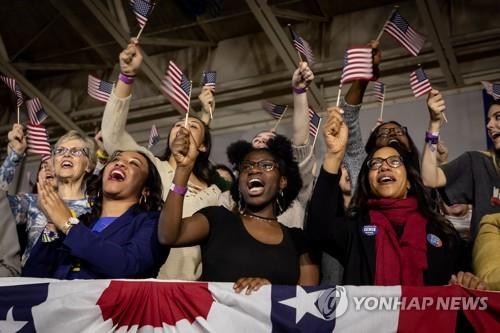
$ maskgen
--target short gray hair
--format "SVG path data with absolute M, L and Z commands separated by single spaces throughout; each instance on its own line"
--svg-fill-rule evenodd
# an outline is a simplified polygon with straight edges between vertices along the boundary
M 90 172 L 91 174 L 96 165 L 97 158 L 96 156 L 97 144 L 94 139 L 75 130 L 71 130 L 59 138 L 55 144 L 54 148 L 58 146 L 62 143 L 66 141 L 73 140 L 79 140 L 83 142 L 85 148 L 89 149 L 88 150 L 89 166 L 92 171 Z

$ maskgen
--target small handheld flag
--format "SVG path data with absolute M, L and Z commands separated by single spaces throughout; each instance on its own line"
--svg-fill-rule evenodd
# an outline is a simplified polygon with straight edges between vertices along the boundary
M 88 94 L 95 99 L 106 103 L 112 91 L 113 87 L 113 83 L 104 80 L 98 79 L 90 74 L 88 77 Z
M 425 36 L 416 31 L 411 27 L 406 19 L 395 9 L 389 19 L 384 26 L 384 31 L 390 35 L 406 49 L 410 53 L 414 56 L 417 56 L 422 48 L 426 40 Z
M 376 81 L 373 88 L 375 96 L 377 99 L 381 104 L 381 109 L 379 119 L 383 119 L 383 112 L 385 96 L 385 84 L 379 81 Z
M 342 73 L 338 93 L 336 105 L 338 108 L 339 104 L 342 86 L 345 82 L 346 83 L 357 80 L 371 80 L 373 77 L 373 62 L 372 47 L 354 47 L 346 50 L 344 56 L 344 61 Z
M 500 98 L 500 83 L 494 83 L 486 81 L 481 81 L 482 85 L 483 83 L 484 88 L 489 95 L 492 96 L 494 100 L 499 100 Z
M 51 154 L 51 150 L 50 145 L 48 141 L 48 136 L 46 128 L 42 124 L 37 125 L 27 124 L 27 138 L 28 152 L 45 156 Z
M 192 90 L 192 82 L 183 73 L 180 69 L 173 61 L 169 61 L 169 65 L 163 80 L 162 81 L 162 90 L 173 105 L 179 108 L 186 113 L 185 127 L 187 128 L 187 124 L 189 111 L 190 101 Z
M 149 136 L 148 149 L 149 149 L 160 142 L 160 138 L 159 134 L 155 125 L 152 125 Z
M 290 31 L 292 36 L 293 44 L 298 53 L 299 59 L 301 61 L 303 61 L 301 54 L 305 57 L 307 62 L 310 67 L 314 64 L 314 57 L 311 46 L 310 46 L 308 42 L 299 35 L 292 29 L 290 25 L 288 25 Z
M 40 101 L 37 97 L 34 98 L 26 101 L 26 104 L 28 112 L 29 122 L 34 125 L 38 125 L 42 123 L 48 116 L 43 107 Z
M 322 120 L 316 112 L 309 105 L 309 134 L 314 137 L 312 146 L 313 150 L 317 137 L 321 121 Z
M 216 71 L 204 71 L 203 70 L 201 83 L 203 87 L 207 87 L 210 88 L 213 93 L 215 93 L 216 81 Z
M 278 119 L 275 125 L 272 130 L 275 132 L 282 118 L 286 112 L 288 108 L 288 105 L 280 105 L 272 103 L 268 101 L 267 101 L 262 104 L 263 109 L 269 113 L 274 119 Z
M 431 91 L 432 89 L 431 85 L 425 73 L 421 67 L 420 67 L 414 71 L 410 74 L 410 84 L 415 97 L 417 98 Z
M 19 86 L 15 80 L 15 79 L 6 76 L 0 75 L 0 80 L 2 80 L 16 96 L 17 100 L 16 102 L 17 106 L 17 123 L 20 123 L 20 119 L 19 110 L 20 106 L 22 105 L 24 101 L 22 92 Z
M 151 13 L 153 11 L 155 4 L 153 1 L 147 0 L 131 0 L 131 5 L 135 16 L 140 27 L 140 30 L 136 38 L 137 39 L 139 39 Z

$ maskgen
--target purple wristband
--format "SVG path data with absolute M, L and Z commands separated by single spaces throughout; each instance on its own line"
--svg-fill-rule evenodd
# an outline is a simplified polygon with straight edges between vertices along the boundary
M 293 91 L 297 94 L 301 94 L 307 92 L 307 88 L 297 88 L 293 86 L 292 87 Z
M 125 74 L 121 73 L 120 72 L 118 79 L 126 84 L 130 85 L 131 84 L 134 82 L 135 76 L 129 76 Z
M 425 138 L 425 142 L 431 144 L 438 144 L 439 140 L 439 133 L 430 132 L 426 132 Z
M 179 186 L 173 183 L 172 183 L 170 187 L 170 190 L 173 192 L 178 194 L 184 197 L 188 190 L 187 187 Z

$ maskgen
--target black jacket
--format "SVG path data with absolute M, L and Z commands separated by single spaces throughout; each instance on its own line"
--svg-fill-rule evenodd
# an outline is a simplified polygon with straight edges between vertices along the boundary
M 306 238 L 318 249 L 326 252 L 336 258 L 344 267 L 343 285 L 373 285 L 374 281 L 376 254 L 375 249 L 375 235 L 370 235 L 363 227 L 371 224 L 368 214 L 354 218 L 350 218 L 344 215 L 343 201 L 339 184 L 340 175 L 327 173 L 323 168 L 318 178 L 311 200 L 306 228 Z M 442 246 L 436 246 L 427 241 L 427 254 L 428 268 L 424 273 L 424 285 L 446 285 L 452 274 L 465 269 L 464 265 L 465 261 L 464 246 L 457 233 L 446 234 L 431 223 L 427 223 L 426 235 L 433 234 L 441 240 Z

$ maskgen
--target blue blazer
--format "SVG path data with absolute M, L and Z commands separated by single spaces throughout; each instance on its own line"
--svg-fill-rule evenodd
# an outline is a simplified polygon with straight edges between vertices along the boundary
M 33 277 L 48 277 L 62 279 L 101 279 L 124 278 L 145 278 L 156 277 L 160 268 L 168 256 L 169 248 L 160 244 L 157 238 L 159 212 L 143 212 L 138 205 L 134 205 L 112 223 L 99 233 L 91 232 L 92 227 L 96 220 L 89 226 L 80 223 L 72 228 L 67 236 L 61 234 L 59 239 L 49 243 L 44 243 L 39 239 L 32 251 L 23 269 L 22 276 Z M 74 266 L 79 266 L 79 271 L 71 271 Z

